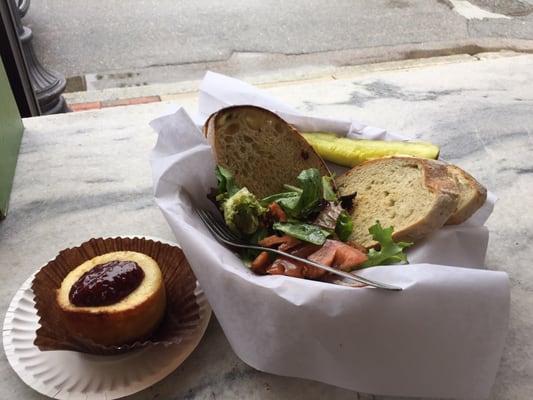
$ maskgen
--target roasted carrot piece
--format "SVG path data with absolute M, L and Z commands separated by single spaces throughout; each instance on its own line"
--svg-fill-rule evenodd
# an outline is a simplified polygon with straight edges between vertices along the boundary
M 286 241 L 281 244 L 278 248 L 279 250 L 287 252 L 288 250 L 292 249 L 300 244 L 301 242 L 300 240 L 290 236 L 286 235 L 285 234 Z
M 354 267 L 358 266 L 367 260 L 367 255 L 361 251 L 342 242 L 328 239 L 319 250 L 308 257 L 309 260 L 317 262 L 346 271 L 351 271 Z
M 328 272 L 322 269 L 309 265 L 306 264 L 304 267 L 304 271 L 303 273 L 306 278 L 311 279 L 317 280 L 322 278 L 328 274 Z
M 268 206 L 268 210 L 273 217 L 275 219 L 280 222 L 286 222 L 287 218 L 286 214 L 279 204 L 275 202 L 273 202 Z
M 286 235 L 282 236 L 273 235 L 266 237 L 258 242 L 259 245 L 266 247 L 273 247 L 277 245 L 282 245 L 287 243 L 287 248 L 291 248 L 300 243 L 300 241 L 293 237 Z
M 305 264 L 300 262 L 283 257 L 278 257 L 274 262 L 267 270 L 267 273 L 272 274 L 281 274 L 294 277 L 303 278 L 304 276 L 304 272 Z
M 275 261 L 269 266 L 266 271 L 267 274 L 276 275 L 284 275 L 285 273 L 285 268 L 283 264 L 278 262 L 276 262 L 277 260 Z
M 340 243 L 336 250 L 334 262 L 334 267 L 338 268 L 345 271 L 351 271 L 351 270 L 365 262 L 368 258 L 366 254 L 344 243 Z
M 293 277 L 315 279 L 320 279 L 326 275 L 328 272 L 320 269 L 282 256 L 278 258 L 267 268 L 266 273 L 275 275 L 276 274 L 280 274 Z M 309 244 L 302 244 L 299 240 L 299 244 L 294 247 L 290 252 L 290 253 L 300 257 L 305 258 L 320 249 L 320 246 Z
M 259 246 L 270 247 L 276 246 L 286 241 L 285 236 L 282 236 L 272 235 L 267 237 L 266 237 L 258 242 Z
M 308 243 L 302 243 L 292 249 L 291 249 L 290 253 L 294 255 L 299 257 L 306 258 L 321 248 L 321 246 Z
M 265 274 L 267 268 L 270 264 L 270 260 L 269 253 L 265 251 L 263 251 L 259 253 L 259 255 L 252 261 L 251 266 L 251 270 L 256 273 L 259 274 Z
M 315 252 L 308 257 L 309 260 L 323 264 L 328 266 L 332 266 L 335 258 L 336 250 L 338 246 L 336 242 L 328 239 L 319 250 Z

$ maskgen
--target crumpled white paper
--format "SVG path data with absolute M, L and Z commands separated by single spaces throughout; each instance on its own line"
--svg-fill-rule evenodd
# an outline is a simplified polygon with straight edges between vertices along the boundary
M 276 374 L 311 379 L 362 392 L 384 395 L 459 398 L 487 398 L 494 380 L 502 353 L 509 317 L 509 287 L 507 273 L 482 270 L 488 239 L 488 230 L 483 225 L 492 210 L 494 200 L 491 195 L 485 206 L 465 224 L 443 228 L 408 253 L 410 265 L 372 267 L 359 272 L 362 276 L 404 287 L 402 292 L 390 292 L 369 288 L 355 288 L 281 276 L 258 276 L 251 273 L 233 253 L 216 242 L 195 215 L 193 207 L 213 207 L 205 197 L 209 189 L 215 186 L 214 163 L 210 148 L 198 127 L 210 113 L 231 104 L 252 104 L 269 108 L 304 131 L 327 130 L 350 136 L 392 139 L 402 137 L 355 122 L 307 117 L 257 89 L 238 80 L 208 72 L 201 85 L 199 112 L 192 120 L 181 107 L 174 113 L 152 121 L 151 125 L 159 134 L 151 159 L 153 172 L 155 198 L 187 257 L 233 349 L 242 360 L 257 369 Z

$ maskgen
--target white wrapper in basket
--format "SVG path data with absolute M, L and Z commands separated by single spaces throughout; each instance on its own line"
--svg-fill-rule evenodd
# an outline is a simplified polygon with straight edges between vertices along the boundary
M 257 276 L 250 272 L 236 255 L 216 242 L 193 212 L 194 207 L 213 207 L 206 198 L 209 189 L 215 186 L 214 163 L 210 148 L 198 127 L 213 111 L 234 104 L 252 104 L 271 109 L 298 128 L 307 131 L 332 131 L 351 137 L 398 139 L 403 137 L 349 120 L 343 121 L 304 116 L 276 99 L 243 82 L 209 72 L 201 84 L 199 112 L 193 119 L 182 109 L 153 121 L 151 125 L 159 135 L 151 160 L 153 172 L 155 198 L 187 257 L 233 349 L 242 360 L 257 369 L 276 374 L 310 379 L 362 392 L 384 395 L 459 398 L 488 398 L 498 367 L 507 330 L 509 314 L 509 286 L 507 274 L 483 269 L 489 233 L 484 224 L 494 206 L 494 197 L 490 195 L 485 205 L 464 224 L 444 228 L 408 252 L 410 264 L 369 268 L 360 272 L 363 276 L 404 287 L 402 292 L 390 292 L 368 288 L 355 288 L 282 276 Z

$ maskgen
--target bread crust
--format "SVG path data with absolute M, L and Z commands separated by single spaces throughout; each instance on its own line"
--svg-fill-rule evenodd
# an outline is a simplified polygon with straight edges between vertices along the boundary
M 417 223 L 393 234 L 393 238 L 397 240 L 417 242 L 443 226 L 457 207 L 459 197 L 458 188 L 454 181 L 450 180 L 448 175 L 446 166 L 430 162 L 424 159 L 418 159 L 402 158 L 408 162 L 415 160 L 417 164 L 421 165 L 425 182 L 425 186 L 436 195 L 435 205 L 425 217 Z
M 203 128 L 203 133 L 206 138 L 208 137 L 208 128 L 210 125 L 213 118 L 217 113 L 216 111 L 215 113 L 211 114 L 205 122 Z
M 464 222 L 474 214 L 477 210 L 483 206 L 487 198 L 487 191 L 485 187 L 478 182 L 475 178 L 465 171 L 457 166 L 453 165 L 448 165 L 447 167 L 449 175 L 454 179 L 454 174 L 461 175 L 464 180 L 467 181 L 471 189 L 475 191 L 475 195 L 466 203 L 462 207 L 458 207 L 448 220 L 447 219 L 446 225 L 456 225 Z
M 417 242 L 426 237 L 433 232 L 443 226 L 455 210 L 457 206 L 459 194 L 455 182 L 449 178 L 447 171 L 446 166 L 439 163 L 432 163 L 424 159 L 405 157 L 392 157 L 372 160 L 359 165 L 337 178 L 337 184 L 342 192 L 342 188 L 345 182 L 351 180 L 358 171 L 374 164 L 394 162 L 401 162 L 405 167 L 414 166 L 421 168 L 424 185 L 428 190 L 434 194 L 434 201 L 432 206 L 428 213 L 415 223 L 394 231 L 392 236 L 395 241 L 404 241 Z M 367 248 L 372 248 L 377 246 L 378 242 L 370 240 L 361 244 Z M 351 214 L 353 220 L 358 211 L 357 202 Z M 376 215 L 375 220 L 380 220 L 380 216 Z
M 233 106 L 222 109 L 209 117 L 204 126 L 204 132 L 210 145 L 211 145 L 216 163 L 229 169 L 235 176 L 236 182 L 241 186 L 251 186 L 249 181 L 253 180 L 256 184 L 253 193 L 259 197 L 264 197 L 274 193 L 270 191 L 261 189 L 273 186 L 272 182 L 261 182 L 262 175 L 261 171 L 251 171 L 249 175 L 253 175 L 253 179 L 249 179 L 241 173 L 235 171 L 235 166 L 226 164 L 224 160 L 224 150 L 221 140 L 217 140 L 219 132 L 224 122 L 220 120 L 230 113 L 235 113 L 245 115 L 253 111 L 263 113 L 267 117 L 272 119 L 275 124 L 281 124 L 286 134 L 291 135 L 291 143 L 296 143 L 298 149 L 293 152 L 292 157 L 296 157 L 300 154 L 306 154 L 305 162 L 309 168 L 313 167 L 318 169 L 322 175 L 330 175 L 330 172 L 326 164 L 313 148 L 293 126 L 289 124 L 276 114 L 266 109 L 254 106 L 246 105 Z M 287 148 L 278 148 L 270 150 L 273 154 L 282 151 L 287 151 Z M 257 154 L 247 154 L 252 158 L 258 160 L 264 156 Z M 271 169 L 282 168 L 282 166 L 272 162 Z M 294 169 L 293 180 L 302 171 Z M 279 187 L 281 188 L 283 183 L 292 183 L 290 182 L 280 182 Z M 280 137 L 280 145 L 283 146 L 283 141 Z

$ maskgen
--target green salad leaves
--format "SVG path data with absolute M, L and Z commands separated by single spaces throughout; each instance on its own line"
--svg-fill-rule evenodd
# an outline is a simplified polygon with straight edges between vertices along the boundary
M 353 228 L 353 223 L 351 218 L 347 212 L 343 210 L 340 214 L 337 220 L 335 228 L 335 232 L 341 241 L 347 241 L 352 232 Z
M 341 198 L 337 195 L 333 178 L 329 176 L 321 176 L 319 170 L 313 168 L 302 171 L 297 178 L 298 186 L 286 184 L 283 192 L 274 194 L 259 200 L 245 187 L 241 188 L 236 184 L 233 174 L 223 167 L 217 166 L 215 172 L 217 180 L 217 191 L 213 197 L 223 214 L 227 226 L 234 232 L 242 236 L 251 243 L 255 243 L 267 236 L 275 233 L 288 235 L 306 242 L 322 246 L 328 238 L 335 237 L 344 242 L 348 241 L 353 229 L 353 222 L 347 210 L 351 208 L 355 193 Z M 370 249 L 368 253 L 368 259 L 361 267 L 366 267 L 402 263 L 407 263 L 405 249 L 413 244 L 405 242 L 395 242 L 392 237 L 393 227 L 384 228 L 377 220 L 376 224 L 369 228 L 369 232 L 380 245 L 380 250 Z M 267 209 L 275 202 L 287 216 L 284 220 L 273 220 Z M 250 251 L 245 258 L 252 259 L 257 255 L 257 251 Z
M 321 176 L 319 170 L 313 168 L 302 171 L 297 178 L 298 186 L 288 184 L 284 185 L 286 191 L 269 196 L 258 201 L 253 194 L 249 192 L 247 188 L 241 188 L 237 185 L 231 172 L 222 166 L 217 166 L 215 172 L 217 179 L 217 191 L 214 198 L 224 215 L 225 222 L 231 230 L 244 236 L 251 237 L 260 227 L 265 228 L 261 222 L 266 213 L 268 206 L 275 202 L 279 205 L 290 221 L 279 222 L 267 227 L 275 231 L 282 232 L 307 242 L 320 245 L 324 243 L 327 238 L 335 233 L 341 240 L 346 241 L 352 232 L 352 223 L 350 217 L 342 207 L 336 193 L 333 178 L 329 176 Z
M 346 241 L 352 232 L 352 223 L 347 212 L 343 210 L 334 188 L 333 178 L 329 176 L 321 176 L 317 169 L 312 168 L 302 171 L 297 178 L 299 186 L 283 185 L 287 191 L 269 196 L 261 200 L 261 205 L 266 206 L 276 201 L 293 221 L 288 224 L 275 224 L 274 229 L 314 244 L 323 244 L 327 237 L 335 232 L 341 241 Z
M 321 203 L 323 199 L 323 192 L 322 177 L 317 169 L 312 168 L 302 171 L 297 178 L 300 187 L 289 185 L 283 185 L 287 191 L 269 196 L 261 200 L 261 204 L 266 205 L 276 201 L 290 217 L 296 219 L 304 220 L 313 212 L 319 211 Z
M 377 223 L 368 229 L 374 239 L 380 243 L 380 250 L 370 249 L 368 253 L 368 260 L 364 263 L 362 267 L 368 267 L 380 265 L 385 265 L 403 263 L 403 264 L 407 263 L 406 253 L 404 253 L 404 249 L 413 245 L 413 243 L 407 242 L 396 242 L 392 239 L 393 227 L 383 228 L 378 220 Z
M 307 242 L 318 245 L 322 245 L 326 240 L 332 233 L 331 231 L 322 228 L 316 225 L 309 224 L 298 221 L 290 221 L 286 222 L 277 222 L 273 224 L 273 229 L 284 233 L 288 235 Z
M 217 180 L 217 192 L 216 201 L 222 202 L 226 200 L 233 195 L 238 192 L 240 188 L 235 182 L 234 176 L 230 171 L 220 165 L 215 168 L 215 173 Z
M 240 188 L 236 183 L 233 174 L 228 170 L 221 166 L 216 166 L 215 173 L 217 180 L 217 193 L 215 199 L 218 204 L 223 214 L 226 225 L 235 233 L 245 235 L 252 235 L 260 228 L 262 215 L 267 211 L 247 188 Z
M 334 182 L 332 177 L 330 176 L 323 176 L 322 179 L 322 195 L 324 200 L 331 202 L 337 202 L 338 200 L 337 195 L 334 189 Z

